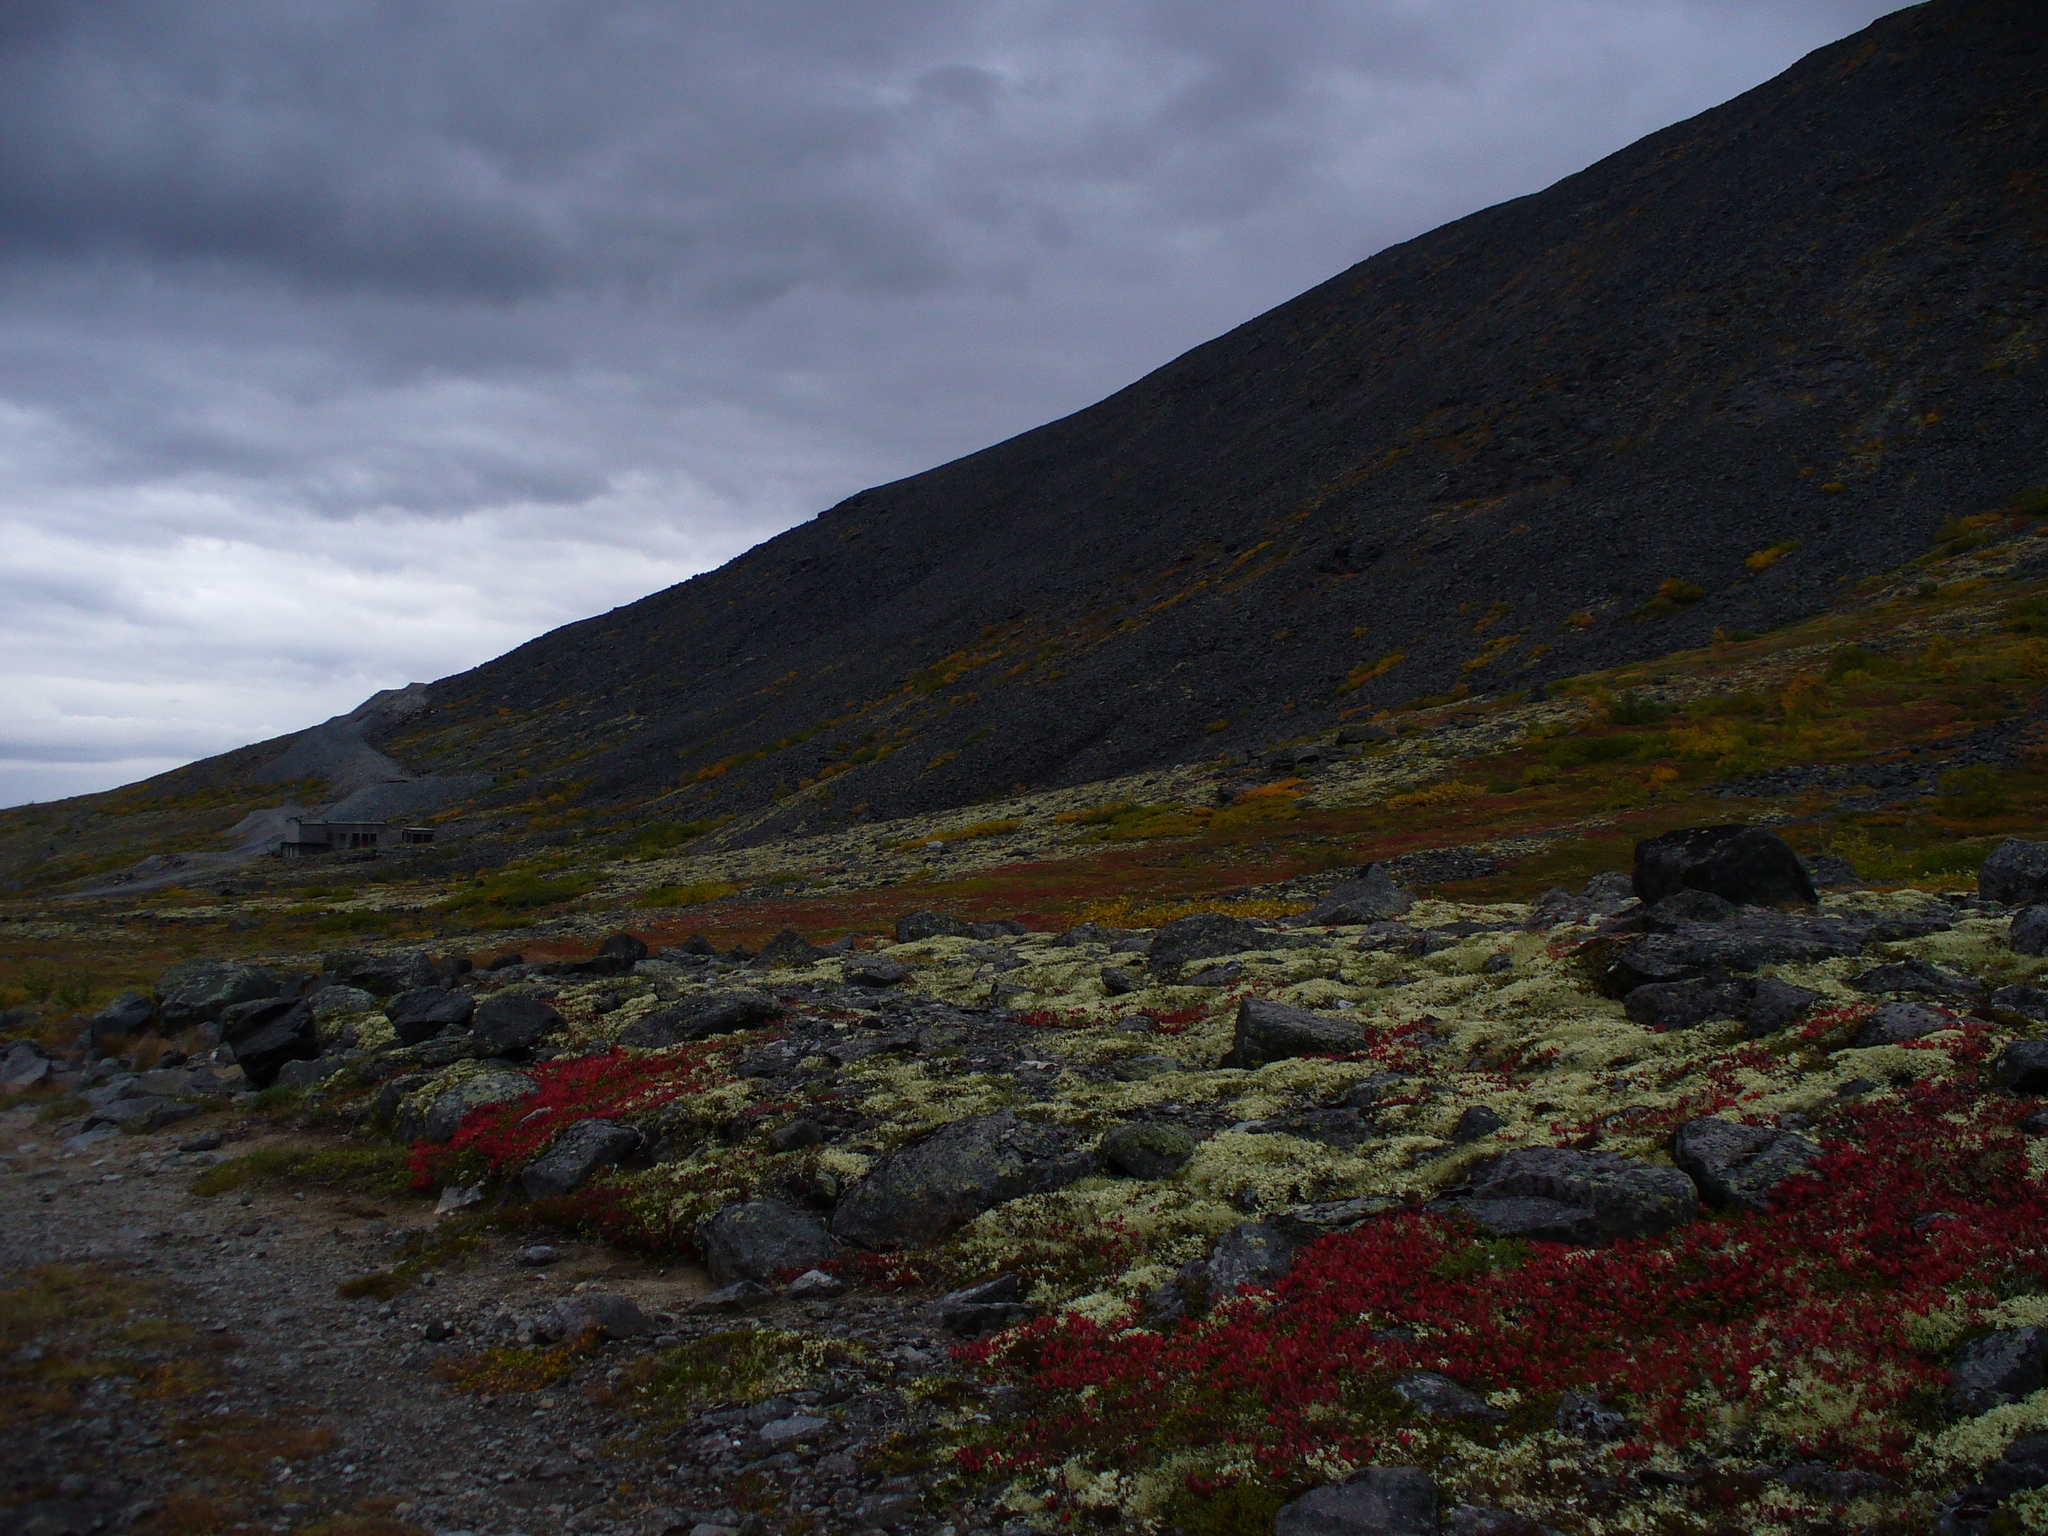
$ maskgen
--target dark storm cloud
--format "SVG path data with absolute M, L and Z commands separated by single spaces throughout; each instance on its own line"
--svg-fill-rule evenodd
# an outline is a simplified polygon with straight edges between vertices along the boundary
M 1069 411 L 1391 241 L 1556 178 L 1647 131 L 1740 91 L 1885 8 L 1859 0 L 1286 0 L 1270 4 L 773 0 L 726 6 L 583 0 L 201 0 L 185 4 L 17 1 L 0 8 L 0 639 L 13 664 L 0 691 L 0 799 L 75 789 L 309 723 L 387 685 L 457 670 L 542 629 L 679 579 L 846 495 Z

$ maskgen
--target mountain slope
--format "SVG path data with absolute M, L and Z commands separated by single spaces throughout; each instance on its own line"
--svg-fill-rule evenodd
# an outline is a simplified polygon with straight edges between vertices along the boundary
M 749 837 L 942 806 L 1258 745 L 1457 687 L 1494 693 L 1810 614 L 1850 581 L 1921 553 L 1945 521 L 1995 507 L 2048 476 L 2042 272 L 2048 271 L 2048 75 L 2035 6 L 2016 0 L 1940 0 L 1884 19 L 1726 105 L 1649 137 L 1543 192 L 1486 210 L 1380 254 L 1074 415 L 912 478 L 863 492 L 712 573 L 539 639 L 432 688 L 427 708 L 367 738 L 417 774 L 498 774 L 497 808 L 693 819 L 747 816 Z

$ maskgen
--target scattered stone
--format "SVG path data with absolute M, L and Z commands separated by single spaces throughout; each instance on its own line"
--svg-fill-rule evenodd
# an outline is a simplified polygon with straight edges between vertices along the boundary
M 745 1029 L 780 1015 L 783 1008 L 767 994 L 749 989 L 705 994 L 648 1014 L 627 1027 L 619 1036 L 623 1044 L 645 1048 L 661 1048 Z
M 223 1145 L 224 1137 L 219 1130 L 208 1130 L 178 1143 L 178 1151 L 185 1153 L 198 1153 L 216 1150 Z
M 786 1291 L 789 1296 L 800 1299 L 827 1299 L 844 1294 L 847 1286 L 836 1277 L 820 1269 L 811 1269 L 800 1275 L 787 1286 Z
M 1152 1122 L 1120 1124 L 1105 1134 L 1098 1145 L 1097 1155 L 1108 1170 L 1143 1179 L 1162 1179 L 1170 1177 L 1188 1162 L 1196 1150 L 1197 1142 L 1191 1134 L 1176 1126 Z
M 474 1030 L 493 1050 L 500 1053 L 529 1049 L 546 1036 L 564 1026 L 562 1017 L 549 1003 L 529 994 L 513 992 L 493 995 L 476 1008 L 473 1018 Z
M 480 1184 L 472 1186 L 447 1186 L 441 1192 L 434 1208 L 434 1214 L 438 1217 L 468 1208 L 481 1202 L 484 1196 L 484 1186 Z
M 2016 984 L 1997 989 L 1987 1000 L 1987 1006 L 1994 1012 L 2013 1014 L 2038 1022 L 2048 1022 L 2048 991 L 2026 984 Z
M 1762 828 L 1730 825 L 1675 830 L 1636 844 L 1633 881 L 1636 897 L 1650 904 L 1683 889 L 1707 891 L 1738 905 L 1773 906 L 1787 901 L 1815 905 L 1819 896 L 1804 866 L 1784 839 Z
M 617 1340 L 650 1336 L 658 1331 L 656 1323 L 631 1299 L 619 1294 L 590 1292 L 576 1295 L 563 1301 L 536 1323 L 533 1329 L 535 1339 L 540 1342 L 572 1340 L 591 1335 Z
M 727 1204 L 698 1230 L 696 1241 L 714 1280 L 725 1286 L 741 1279 L 765 1283 L 795 1272 L 813 1270 L 839 1256 L 842 1247 L 818 1218 L 772 1198 Z
M 1148 955 L 1153 976 L 1166 981 L 1177 979 L 1182 968 L 1191 962 L 1249 953 L 1298 947 L 1300 940 L 1295 936 L 1278 934 L 1240 918 L 1218 913 L 1197 913 L 1165 923 L 1154 932 Z
M 138 991 L 128 991 L 120 994 L 93 1015 L 89 1025 L 89 1038 L 95 1047 L 102 1047 L 109 1041 L 145 1033 L 157 1021 L 158 1007 L 154 998 Z
M 402 1141 L 424 1140 L 442 1144 L 451 1139 L 468 1113 L 485 1105 L 515 1102 L 537 1091 L 532 1079 L 515 1072 L 486 1072 L 463 1080 L 433 1096 L 424 1104 L 409 1100 L 397 1119 L 397 1134 Z
M 412 990 L 395 995 L 385 1004 L 384 1011 L 398 1040 L 405 1045 L 417 1044 L 449 1030 L 467 1028 L 476 1010 L 475 998 L 464 989 L 432 987 Z
M 895 940 L 899 945 L 939 937 L 969 937 L 969 925 L 961 919 L 929 910 L 919 910 L 900 917 L 894 926 Z
M 1994 1076 L 2000 1083 L 2018 1093 L 2033 1094 L 2048 1093 L 2048 1041 L 2024 1040 L 2007 1043 L 1994 1063 Z
M 1707 1202 L 1718 1207 L 1735 1206 L 1755 1211 L 1769 1210 L 1771 1192 L 1789 1178 L 1799 1174 L 1821 1153 L 1818 1145 L 1790 1131 L 1741 1124 L 1712 1117 L 1699 1117 L 1682 1124 L 1673 1139 L 1673 1161 L 1691 1178 Z
M 312 1059 L 319 1054 L 317 1027 L 311 1008 L 305 1001 L 266 1000 L 234 1022 L 224 1041 L 251 1084 L 259 1089 L 273 1085 L 281 1068 L 289 1061 Z
M 1813 918 L 1750 910 L 1716 923 L 1684 923 L 1671 932 L 1646 935 L 1617 953 L 1602 982 L 1610 996 L 1623 997 L 1640 985 L 1754 972 L 1770 963 L 1808 963 L 1858 954 L 1874 936 L 1871 927 L 1835 918 Z
M 1029 1123 L 1007 1110 L 954 1123 L 881 1159 L 839 1204 L 830 1228 L 839 1239 L 872 1249 L 895 1249 L 927 1243 L 950 1234 L 980 1213 L 1022 1195 L 1050 1192 L 1094 1171 L 1093 1155 L 1071 1151 L 1071 1133 L 1059 1127 Z
M 1362 869 L 1357 876 L 1330 889 L 1319 904 L 1300 921 L 1314 926 L 1336 926 L 1359 925 L 1398 918 L 1411 909 L 1415 901 L 1413 894 L 1396 884 L 1385 864 L 1376 862 Z
M 526 1165 L 518 1177 L 529 1198 L 542 1199 L 565 1195 L 581 1187 L 597 1169 L 618 1164 L 642 1145 L 642 1137 L 638 1131 L 601 1119 L 587 1119 L 573 1123 L 559 1133 L 541 1153 Z
M 1709 890 L 1681 889 L 1657 900 L 1640 913 L 1639 920 L 1645 930 L 1655 932 L 1676 932 L 1688 923 L 1725 923 L 1739 917 L 1740 907 Z
M 544 1244 L 533 1244 L 518 1250 L 514 1256 L 516 1263 L 528 1267 L 545 1267 L 558 1261 L 563 1256 L 555 1246 Z
M 1566 1392 L 1561 1398 L 1554 1420 L 1557 1430 L 1591 1443 L 1604 1443 L 1624 1439 L 1633 1433 L 1633 1425 L 1625 1414 L 1603 1402 L 1597 1395 Z
M 1233 1047 L 1220 1064 L 1225 1067 L 1253 1068 L 1275 1061 L 1311 1055 L 1346 1053 L 1360 1049 L 1368 1042 L 1364 1032 L 1349 1022 L 1276 1003 L 1264 998 L 1245 997 L 1239 1003 Z
M 309 1060 L 300 1059 L 287 1061 L 277 1070 L 273 1085 L 285 1089 L 304 1089 L 335 1075 L 343 1070 L 346 1064 L 340 1057 L 321 1057 Z
M 1506 1123 L 1497 1112 L 1483 1105 L 1474 1105 L 1462 1112 L 1451 1134 L 1451 1142 L 1458 1144 L 1466 1144 L 1480 1140 L 1502 1128 Z
M 880 988 L 896 986 L 908 981 L 914 973 L 909 965 L 897 961 L 882 959 L 866 959 L 851 963 L 847 969 L 847 979 L 854 985 L 872 988 Z
M 377 1006 L 377 999 L 369 993 L 356 987 L 334 984 L 319 987 L 308 994 L 308 1000 L 317 1021 L 324 1025 L 330 1019 L 373 1012 Z
M 1747 1037 L 1754 1039 L 1780 1031 L 1799 1021 L 1821 1000 L 1821 993 L 1773 978 L 1761 978 L 1755 982 L 1744 1015 Z
M 1106 966 L 1100 971 L 1100 981 L 1105 994 L 1112 997 L 1122 996 L 1140 989 L 1143 983 L 1129 971 L 1123 968 Z
M 1895 1492 L 1898 1487 L 1892 1480 L 1877 1473 L 1856 1469 L 1838 1468 L 1819 1461 L 1791 1465 L 1778 1474 L 1780 1481 L 1794 1490 L 1831 1503 L 1845 1504 L 1860 1499 Z
M 1496 1424 L 1505 1422 L 1507 1415 L 1487 1403 L 1484 1398 L 1446 1376 L 1431 1372 L 1411 1372 L 1397 1379 L 1391 1390 L 1413 1409 L 1430 1417 L 1469 1420 Z
M 768 1133 L 766 1143 L 770 1151 L 779 1154 L 821 1144 L 825 1139 L 824 1129 L 812 1120 L 800 1117 L 786 1122 Z
M 1631 1022 L 1660 1031 L 1692 1028 L 1713 1020 L 1743 1018 L 1753 1001 L 1753 988 L 1741 980 L 1714 982 L 1700 978 L 1681 981 L 1644 984 L 1629 991 L 1623 1001 L 1625 1011 Z
M 158 982 L 163 996 L 159 1024 L 165 1034 L 174 1034 L 195 1025 L 216 1023 L 230 1006 L 239 1003 L 277 998 L 284 988 L 281 978 L 256 966 L 236 965 L 216 960 L 194 960 L 172 965 Z
M 1957 1026 L 1955 1018 L 1944 1012 L 1913 1003 L 1896 1002 L 1882 1006 L 1873 1013 L 1855 1038 L 1855 1047 L 1863 1048 L 1898 1044 Z
M 1999 1459 L 1984 1474 L 1985 1485 L 2002 1500 L 2016 1493 L 2048 1486 L 2048 1433 L 2035 1432 L 2018 1436 L 2006 1448 Z
M 785 929 L 770 939 L 755 958 L 754 964 L 764 969 L 803 967 L 824 959 L 834 958 L 832 952 L 811 944 L 792 929 Z
M 1523 1148 L 1506 1154 L 1474 1171 L 1468 1194 L 1443 1202 L 1443 1208 L 1459 1213 L 1494 1235 L 1590 1246 L 1622 1237 L 1655 1234 L 1690 1221 L 1699 1213 L 1698 1191 L 1681 1170 L 1636 1163 L 1612 1153 L 1555 1148 Z
M 690 1303 L 688 1310 L 699 1313 L 716 1312 L 737 1312 L 773 1299 L 773 1293 L 766 1287 L 753 1281 L 744 1279 L 706 1293 Z
M 647 944 L 629 932 L 621 931 L 608 936 L 599 947 L 597 954 L 602 957 L 623 960 L 630 966 L 649 957 L 650 950 Z
M 2048 1328 L 2036 1326 L 1992 1331 L 1967 1342 L 1954 1355 L 1949 1370 L 1951 1407 L 1960 1414 L 1977 1415 L 2028 1396 L 2048 1385 L 2043 1366 L 2048 1366 Z
M 1218 1300 L 1228 1299 L 1244 1287 L 1259 1289 L 1272 1285 L 1287 1273 L 1302 1242 L 1287 1229 L 1276 1222 L 1248 1221 L 1233 1226 L 1218 1240 L 1207 1262 L 1205 1278 L 1209 1295 Z
M 2048 904 L 2030 906 L 2015 915 L 2011 922 L 2008 939 L 2009 947 L 2016 953 L 2037 957 L 2048 953 Z
M 1315 1489 L 1277 1511 L 1274 1536 L 1438 1536 L 1438 1491 L 1434 1482 L 1419 1468 L 1406 1466 L 1387 1467 L 1371 1466 L 1353 1473 L 1342 1482 Z
M 2007 838 L 1996 846 L 1980 867 L 1978 885 L 1980 896 L 2008 905 L 2033 904 L 2048 901 L 2048 842 Z
M 1983 995 L 1984 986 L 1975 979 L 1916 958 L 1880 966 L 1852 978 L 1849 984 L 1859 990 L 1870 993 L 1894 993 L 1905 992 L 1945 998 L 1973 998 Z
M 1021 1283 L 1015 1275 L 1005 1275 L 944 1295 L 934 1306 L 940 1324 L 956 1335 L 975 1338 L 1019 1324 L 1037 1316 L 1039 1311 L 1023 1302 Z

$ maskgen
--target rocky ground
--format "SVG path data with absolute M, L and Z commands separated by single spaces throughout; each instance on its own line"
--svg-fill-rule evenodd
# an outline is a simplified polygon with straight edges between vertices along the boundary
M 1053 1530 L 1081 1522 L 1178 1531 L 2032 1530 L 2048 1475 L 2048 1261 L 2041 1260 L 2048 999 L 2048 844 L 2004 844 L 1970 889 L 1870 888 L 1756 830 L 1722 846 L 1749 903 L 1716 896 L 1691 844 L 1530 904 L 1419 901 L 1376 866 L 1284 921 L 1199 913 L 1153 929 L 1043 930 L 911 913 L 884 939 L 819 946 L 787 933 L 756 954 L 616 937 L 576 958 L 469 960 L 398 948 L 185 963 L 95 1016 L 86 1054 L 52 1050 L 50 1025 L 7 1050 L 6 1398 L 12 1531 L 910 1531 Z

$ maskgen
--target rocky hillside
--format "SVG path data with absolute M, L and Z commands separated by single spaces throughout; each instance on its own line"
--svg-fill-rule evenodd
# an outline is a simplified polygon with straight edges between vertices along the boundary
M 487 787 L 466 812 L 479 828 L 652 818 L 758 842 L 1259 748 L 1422 699 L 1491 696 L 1814 614 L 1856 579 L 1889 570 L 2048 479 L 2048 406 L 2040 363 L 2048 89 L 2035 6 L 2020 0 L 1938 0 L 1888 17 L 1727 105 L 1654 135 L 1561 183 L 1386 251 L 1073 416 L 921 475 L 862 493 L 711 574 L 555 633 L 427 690 L 350 742 L 423 782 Z M 181 770 L 132 791 L 0 819 L 9 876 L 115 867 L 200 824 L 180 807 L 275 805 L 277 765 L 318 760 L 287 739 Z
M 315 1343 L 292 1412 L 354 1415 L 246 1478 L 206 1460 L 201 1375 L 108 1360 L 84 1319 L 47 1309 L 114 1279 L 18 1267 L 0 1288 L 22 1306 L 6 1377 L 39 1447 L 9 1464 L 16 1520 L 129 1518 L 170 1533 L 169 1511 L 328 1530 L 524 1529 L 553 1518 L 593 1532 L 1055 1532 L 1080 1522 L 1185 1534 L 2037 1530 L 2048 1507 L 2048 1212 L 2047 843 L 2002 842 L 1968 889 L 1866 888 L 1840 860 L 1803 865 L 1773 834 L 1650 842 L 1634 867 L 1520 904 L 1416 899 L 1376 864 L 1285 922 L 1200 912 L 1145 930 L 1087 924 L 1060 933 L 911 912 L 884 938 L 819 947 L 790 932 L 753 954 L 615 936 L 583 955 L 482 968 L 408 949 L 185 962 L 95 1016 L 99 1049 L 153 1046 L 123 1062 L 16 1044 L 0 1079 L 48 1105 L 21 1171 L 116 1163 L 193 1192 L 174 1220 L 201 1243 L 205 1205 L 237 1189 L 341 1193 L 336 1240 L 386 1245 L 352 1273 L 290 1211 L 269 1218 L 286 1287 L 339 1339 L 395 1355 L 381 1394 Z M 483 1478 L 380 1441 L 430 1382 L 489 1416 Z M 655 1256 L 570 1288 L 527 1280 L 597 1241 Z M 318 1129 L 323 1143 L 264 1138 L 263 1118 Z M 164 1284 L 201 1284 L 204 1249 L 169 1265 Z M 67 1232 L 97 1186 L 65 1187 Z M 254 1388 L 209 1391 L 226 1418 Z

